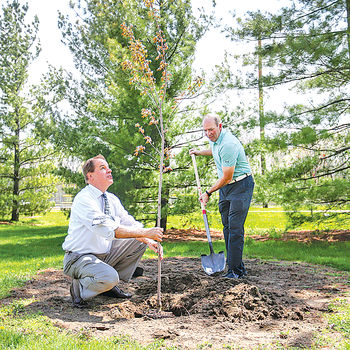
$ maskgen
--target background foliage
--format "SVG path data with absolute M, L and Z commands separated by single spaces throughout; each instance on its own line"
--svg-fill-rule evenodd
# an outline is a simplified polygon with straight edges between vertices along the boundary
M 58 178 L 53 175 L 54 160 L 57 155 L 47 140 L 39 136 L 39 131 L 46 124 L 46 106 L 42 104 L 43 98 L 39 87 L 27 85 L 29 65 L 39 56 L 40 46 L 37 40 L 38 22 L 36 16 L 29 25 L 25 17 L 29 6 L 22 6 L 15 0 L 2 6 L 2 13 L 0 13 L 0 45 L 1 49 L 0 58 L 0 217 L 17 221 L 21 215 L 32 215 L 44 212 L 54 205 L 50 200 L 54 192 Z
M 198 72 L 194 72 L 193 63 L 197 43 L 214 24 L 213 17 L 200 13 L 195 19 L 190 0 L 158 1 L 154 3 L 160 8 L 160 24 L 169 48 L 166 59 L 172 78 L 167 89 L 166 101 L 183 100 L 176 117 L 170 119 L 172 108 L 170 103 L 165 107 L 166 145 L 174 156 L 166 163 L 174 170 L 165 174 L 162 207 L 163 227 L 168 215 L 193 212 L 198 207 L 195 183 L 188 150 L 191 146 L 208 147 L 201 131 L 201 116 L 208 112 L 219 112 L 224 125 L 243 141 L 250 160 L 257 185 L 254 195 L 255 203 L 267 206 L 280 203 L 288 212 L 290 222 L 295 225 L 308 221 L 323 222 L 336 219 L 341 227 L 347 227 L 349 215 L 349 98 L 348 94 L 350 45 L 349 1 L 296 1 L 274 13 L 249 12 L 229 28 L 222 28 L 232 40 L 253 44 L 251 53 L 226 58 L 210 76 L 205 77 L 205 85 L 193 97 L 185 93 L 198 79 Z M 85 185 L 79 167 L 85 159 L 100 153 L 106 157 L 114 172 L 115 182 L 111 190 L 119 196 L 127 209 L 139 219 L 156 221 L 157 169 L 151 156 L 134 157 L 135 148 L 143 142 L 143 136 L 135 125 L 139 123 L 157 146 L 161 140 L 156 130 L 142 121 L 141 110 L 150 107 L 147 98 L 134 88 L 121 63 L 125 61 L 128 42 L 122 35 L 121 23 L 132 25 L 135 36 L 147 50 L 150 64 L 157 86 L 161 86 L 161 72 L 157 70 L 157 53 L 152 41 L 154 27 L 141 0 L 121 1 L 91 0 L 71 2 L 76 16 L 59 15 L 58 22 L 64 42 L 71 50 L 79 76 L 61 69 L 51 69 L 38 87 L 27 86 L 28 67 L 41 51 L 37 39 L 38 18 L 29 23 L 25 21 L 27 6 L 21 7 L 15 0 L 2 7 L 0 71 L 0 121 L 1 125 L 0 156 L 1 217 L 18 220 L 20 213 L 29 214 L 47 210 L 57 179 L 53 174 L 60 175 L 69 184 L 75 184 L 69 190 L 73 194 Z M 211 184 L 216 176 L 212 160 L 203 156 L 198 162 L 203 187 Z M 278 110 L 266 110 L 264 106 L 273 90 L 293 91 L 293 102 L 288 94 L 282 95 L 284 107 Z M 238 102 L 221 107 L 212 103 L 218 95 L 240 93 Z M 216 208 L 218 200 L 212 197 L 209 210 Z M 239 72 L 231 64 L 235 58 L 242 68 Z M 64 161 L 58 161 L 58 152 L 64 153 Z M 246 90 L 255 92 L 246 99 Z

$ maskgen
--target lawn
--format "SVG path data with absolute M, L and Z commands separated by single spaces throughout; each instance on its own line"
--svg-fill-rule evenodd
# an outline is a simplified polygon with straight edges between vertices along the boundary
M 22 284 L 40 270 L 53 267 L 58 269 L 62 267 L 63 252 L 61 246 L 66 234 L 68 222 L 66 217 L 62 213 L 58 212 L 39 217 L 25 218 L 19 224 L 0 224 L 0 298 L 7 297 L 11 289 Z M 278 210 L 251 209 L 247 221 L 247 236 L 244 254 L 246 258 L 256 258 L 272 260 L 284 260 L 297 261 L 330 266 L 343 271 L 350 271 L 349 242 L 336 242 L 331 244 L 326 242 L 318 242 L 307 244 L 299 242 L 269 240 L 265 241 L 257 241 L 250 238 L 251 235 L 265 233 L 272 235 L 283 231 L 287 220 L 284 213 Z M 83 335 L 75 336 L 69 333 L 58 331 L 44 316 L 22 314 L 21 311 L 27 301 L 20 301 L 5 307 L 0 308 L 0 319 L 4 326 L 0 325 L 0 349 L 14 348 L 22 349 L 142 349 L 146 348 L 126 338 L 115 338 L 104 341 L 98 341 L 91 339 L 85 339 Z M 208 254 L 208 244 L 204 242 L 164 242 L 165 257 L 181 256 L 198 257 L 202 254 Z M 332 323 L 343 335 L 348 336 L 350 330 L 349 319 L 350 311 L 348 305 L 338 302 L 333 305 Z M 177 228 L 202 227 L 201 215 L 193 214 L 190 222 L 188 217 L 170 217 L 168 226 Z M 210 226 L 214 229 L 221 230 L 221 225 L 216 213 L 209 213 Z M 224 250 L 224 241 L 215 241 L 214 246 L 215 251 Z M 147 349 L 166 349 L 161 342 L 157 342 Z M 144 258 L 156 258 L 152 252 L 147 251 Z
M 51 267 L 58 268 L 62 267 L 63 252 L 61 246 L 67 231 L 68 220 L 62 212 L 52 212 L 47 215 L 22 219 L 21 223 L 0 225 L 0 260 L 2 268 L 0 272 L 0 298 L 8 295 L 10 289 L 22 283 L 39 270 Z M 290 260 L 330 266 L 345 271 L 350 271 L 350 260 L 347 255 L 350 250 L 350 242 L 337 242 L 330 244 L 326 242 L 318 242 L 310 244 L 304 244 L 300 242 L 278 241 L 270 240 L 266 242 L 257 241 L 250 239 L 251 235 L 264 233 L 274 236 L 283 231 L 287 220 L 284 213 L 280 210 L 266 210 L 253 208 L 247 217 L 246 241 L 244 253 L 246 258 L 257 258 L 276 260 Z M 181 256 L 196 257 L 208 253 L 208 244 L 204 242 L 194 242 L 178 243 L 164 242 L 165 257 Z M 169 218 L 168 227 L 184 228 L 193 227 L 203 228 L 202 217 L 196 213 L 186 217 L 174 216 Z M 210 224 L 212 229 L 221 230 L 221 225 L 217 214 L 209 213 Z M 213 246 L 216 251 L 225 250 L 224 241 L 216 241 Z M 148 250 L 144 258 L 155 258 L 154 253 Z
M 245 227 L 246 235 L 255 234 L 276 233 L 285 231 L 288 224 L 288 217 L 281 207 L 277 207 L 265 208 L 251 207 L 246 220 Z M 201 211 L 197 211 L 188 215 L 175 215 L 168 218 L 168 227 L 181 228 L 196 228 L 200 227 L 204 229 L 204 226 Z M 207 214 L 210 228 L 216 230 L 222 230 L 222 227 L 220 215 L 217 210 L 212 211 L 207 211 Z M 326 224 L 329 226 L 320 227 L 313 223 L 306 223 L 292 230 L 316 230 L 320 229 L 325 230 L 339 229 L 339 224 L 335 222 L 331 224 Z M 341 229 L 350 229 L 350 222 L 344 227 Z

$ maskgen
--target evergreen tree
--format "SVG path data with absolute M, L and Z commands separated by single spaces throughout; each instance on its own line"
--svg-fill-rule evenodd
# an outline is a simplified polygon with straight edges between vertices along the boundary
M 242 64 L 242 69 L 235 73 L 235 78 L 236 83 L 233 88 L 243 91 L 254 91 L 254 92 L 249 104 L 247 101 L 233 113 L 236 117 L 235 128 L 244 133 L 249 132 L 249 129 L 257 129 L 257 133 L 258 137 L 251 140 L 247 147 L 247 153 L 251 157 L 254 168 L 254 173 L 256 184 L 254 197 L 254 201 L 258 203 L 262 203 L 263 207 L 268 207 L 269 201 L 275 201 L 271 192 L 266 184 L 266 178 L 267 164 L 271 164 L 272 158 L 267 149 L 265 139 L 266 129 L 270 128 L 269 112 L 265 111 L 265 102 L 269 97 L 268 92 L 268 87 L 264 86 L 264 76 L 269 70 L 271 63 L 262 51 L 262 42 L 265 41 L 265 45 L 276 25 L 268 19 L 259 11 L 257 12 L 248 12 L 246 18 L 237 18 L 237 27 L 227 27 L 226 32 L 232 40 L 245 43 L 245 47 L 252 48 L 252 52 L 242 53 L 235 57 L 235 61 L 236 65 Z M 237 118 L 238 115 L 242 117 Z
M 317 221 L 321 223 L 335 217 L 339 220 L 346 219 L 348 214 L 333 212 L 345 208 L 349 201 L 350 188 L 349 183 L 349 96 L 348 91 L 350 67 L 349 62 L 350 2 L 341 0 L 333 1 L 312 1 L 300 0 L 281 10 L 279 14 L 267 16 L 267 22 L 271 24 L 262 33 L 262 47 L 259 51 L 272 68 L 263 77 L 263 86 L 277 89 L 281 86 L 287 86 L 299 93 L 298 104 L 293 103 L 286 98 L 285 113 L 268 113 L 265 117 L 265 125 L 270 124 L 270 133 L 265 138 L 265 146 L 279 158 L 266 177 L 266 186 L 272 186 L 275 190 L 275 199 L 291 211 L 290 217 L 295 225 L 307 221 Z M 302 213 L 302 207 L 312 210 L 311 217 Z M 257 79 L 249 79 L 251 85 L 257 84 Z M 323 211 L 316 212 L 316 208 Z
M 140 0 L 134 0 L 126 2 L 90 1 L 78 2 L 74 7 L 79 14 L 79 23 L 72 24 L 70 18 L 61 15 L 59 23 L 65 42 L 73 53 L 77 67 L 82 77 L 81 81 L 73 83 L 71 79 L 61 78 L 67 84 L 66 93 L 73 111 L 68 115 L 60 115 L 55 119 L 56 131 L 55 143 L 62 146 L 73 155 L 83 160 L 100 152 L 108 159 L 116 180 L 111 190 L 118 195 L 129 210 L 139 218 L 150 218 L 154 221 L 157 195 L 157 162 L 146 156 L 134 157 L 135 149 L 144 141 L 144 135 L 139 132 L 141 126 L 157 146 L 161 141 L 156 128 L 142 124 L 141 111 L 150 107 L 148 99 L 130 83 L 130 76 L 122 67 L 127 52 L 128 42 L 122 35 L 122 26 L 123 22 L 133 25 L 134 35 L 145 47 L 148 52 L 151 70 L 158 86 L 162 85 L 161 74 L 158 70 L 157 53 L 153 40 L 154 29 L 147 16 L 147 9 Z M 183 99 L 189 98 L 179 116 L 170 120 L 172 113 L 171 103 L 164 110 L 164 119 L 166 127 L 165 148 L 171 152 L 181 144 L 188 142 L 191 138 L 183 136 L 199 122 L 191 113 L 190 96 L 179 94 L 196 81 L 191 75 L 191 68 L 196 42 L 204 34 L 204 26 L 200 25 L 192 15 L 190 1 L 157 1 L 160 12 L 160 24 L 169 48 L 167 52 L 168 72 L 173 75 L 166 92 L 166 100 L 171 101 L 179 97 Z M 189 156 L 186 161 L 182 163 L 171 158 L 167 160 L 166 168 L 172 167 L 173 171 L 165 174 L 162 198 L 162 226 L 166 227 L 166 218 L 172 191 L 179 186 L 186 187 L 189 183 L 176 183 L 177 173 L 186 171 L 190 160 Z
M 36 126 L 43 123 L 44 110 L 40 103 L 40 97 L 36 94 L 38 90 L 27 86 L 28 70 L 30 64 L 39 55 L 40 47 L 37 42 L 38 20 L 36 16 L 30 25 L 26 23 L 26 14 L 29 6 L 22 6 L 15 0 L 9 2 L 2 7 L 2 13 L 0 17 L 0 191 L 0 217 L 8 218 L 12 221 L 18 221 L 21 215 L 41 213 L 50 208 L 53 203 L 49 201 L 55 191 L 56 177 L 50 174 L 53 169 L 53 152 L 45 141 L 36 136 Z

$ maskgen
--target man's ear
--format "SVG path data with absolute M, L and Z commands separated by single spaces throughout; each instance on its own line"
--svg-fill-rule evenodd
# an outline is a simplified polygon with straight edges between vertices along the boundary
M 89 171 L 86 175 L 87 181 L 89 182 L 90 181 L 92 177 L 92 173 L 90 172 Z

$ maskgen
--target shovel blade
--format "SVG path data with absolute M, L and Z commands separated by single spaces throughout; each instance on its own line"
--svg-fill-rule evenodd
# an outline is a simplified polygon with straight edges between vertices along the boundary
M 226 263 L 225 260 L 225 255 L 223 251 L 222 251 L 218 253 L 217 254 L 213 253 L 209 255 L 202 255 L 201 258 L 202 266 L 204 270 L 207 275 L 211 275 L 215 273 L 223 271 L 225 268 Z

